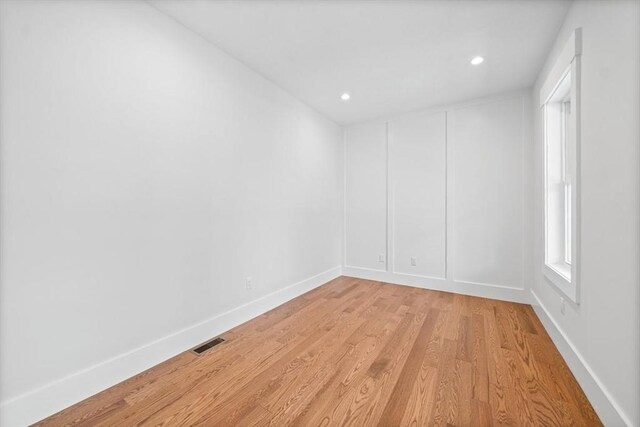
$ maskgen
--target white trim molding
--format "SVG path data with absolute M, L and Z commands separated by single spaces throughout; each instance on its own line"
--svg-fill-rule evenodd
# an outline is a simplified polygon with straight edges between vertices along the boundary
M 576 304 L 580 304 L 580 264 L 581 260 L 580 233 L 581 194 L 580 165 L 580 129 L 581 99 L 580 95 L 581 77 L 582 32 L 580 27 L 573 31 L 551 70 L 547 75 L 539 94 L 539 105 L 542 110 L 544 158 L 544 259 L 542 267 L 542 276 Z M 571 260 L 569 264 L 557 258 L 560 251 L 558 247 L 560 239 L 558 227 L 552 225 L 558 222 L 557 214 L 565 217 L 564 229 L 569 228 L 571 237 L 562 243 L 563 248 L 570 245 Z M 570 190 L 570 214 L 566 209 L 566 199 L 564 211 L 557 207 L 556 196 L 558 180 L 565 184 L 565 199 L 567 185 Z M 564 124 L 565 116 L 555 106 L 561 101 L 556 98 L 564 91 L 568 91 L 572 113 L 566 116 L 566 125 Z M 559 156 L 562 156 L 562 178 L 558 177 L 557 166 Z M 557 133 L 567 134 L 566 138 Z
M 398 115 L 384 117 L 371 121 L 352 125 L 356 127 L 367 125 L 377 128 L 377 133 L 385 125 L 386 160 L 383 170 L 382 161 L 375 164 L 376 172 L 379 176 L 386 175 L 385 187 L 376 182 L 378 191 L 386 193 L 386 228 L 376 228 L 375 235 L 385 237 L 386 246 L 376 246 L 377 250 L 367 248 L 368 262 L 347 262 L 347 255 L 353 243 L 347 241 L 348 227 L 345 223 L 345 262 L 342 273 L 347 276 L 423 288 L 524 303 L 529 303 L 529 291 L 532 273 L 530 245 L 526 245 L 530 238 L 530 231 L 527 221 L 527 213 L 530 202 L 527 190 L 531 172 L 526 167 L 526 155 L 531 145 L 531 107 L 531 90 L 517 90 L 456 104 L 445 105 Z M 522 145 L 522 156 L 516 160 L 521 164 L 521 174 L 523 193 L 521 210 L 522 220 L 521 236 L 522 262 L 522 270 L 519 275 L 513 275 L 507 279 L 499 277 L 467 277 L 461 269 L 463 263 L 459 261 L 456 269 L 455 238 L 456 234 L 454 201 L 456 192 L 455 157 L 455 146 L 456 142 L 455 127 L 456 112 L 470 108 L 516 99 L 522 109 L 522 129 L 514 140 Z M 390 149 L 393 145 L 389 125 L 401 120 L 415 119 L 433 115 L 442 115 L 444 129 L 444 272 L 412 272 L 402 268 L 398 268 L 396 248 L 395 177 L 391 165 L 394 161 L 393 154 Z M 375 264 L 373 256 L 384 251 L 385 255 L 384 263 Z M 376 139 L 375 147 L 382 147 L 382 142 Z M 345 201 L 345 218 L 348 214 L 348 205 Z M 350 142 L 345 138 L 345 146 Z M 380 210 L 379 217 L 384 215 Z
M 1 403 L 0 408 L 0 425 L 9 427 L 26 426 L 34 423 L 152 367 L 170 358 L 228 330 L 262 314 L 288 301 L 336 278 L 341 276 L 343 267 L 337 266 L 223 313 L 130 351 L 47 384 L 39 388 Z
M 623 426 L 632 427 L 633 423 L 613 397 L 571 341 L 541 302 L 537 295 L 532 291 L 531 305 L 556 346 L 603 423 L 607 426 Z
M 572 32 L 563 49 L 552 68 L 547 75 L 543 85 L 540 90 L 539 106 L 542 107 L 548 100 L 551 95 L 554 91 L 563 74 L 564 74 L 575 58 L 582 55 L 582 28 L 577 28 Z
M 475 283 L 433 278 L 422 276 L 399 273 L 388 272 L 364 268 L 352 267 L 343 267 L 343 275 L 358 278 L 414 287 L 426 289 L 442 291 L 487 298 L 528 304 L 530 302 L 529 291 L 523 288 L 507 287 L 498 285 Z

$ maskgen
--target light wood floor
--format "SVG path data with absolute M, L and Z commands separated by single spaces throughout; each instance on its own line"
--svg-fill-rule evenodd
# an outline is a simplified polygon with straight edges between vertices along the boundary
M 186 352 L 42 421 L 41 425 L 204 425 L 208 426 L 285 425 L 474 426 L 495 425 L 538 426 L 602 425 L 593 409 L 530 306 L 350 278 L 341 277 L 285 304 L 222 335 L 226 341 L 200 355 Z

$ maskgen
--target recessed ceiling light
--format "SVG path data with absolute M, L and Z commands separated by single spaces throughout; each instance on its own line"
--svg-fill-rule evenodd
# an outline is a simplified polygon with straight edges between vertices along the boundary
M 341 95 L 341 99 L 344 101 L 348 101 L 350 98 L 350 94 L 348 93 L 344 93 Z
M 475 56 L 471 61 L 472 66 L 473 65 L 477 65 L 481 64 L 484 60 L 484 58 L 479 56 Z

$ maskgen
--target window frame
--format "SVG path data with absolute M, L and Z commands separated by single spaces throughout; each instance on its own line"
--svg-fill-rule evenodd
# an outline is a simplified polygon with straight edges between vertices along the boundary
M 548 75 L 540 91 L 540 104 L 543 120 L 544 168 L 543 172 L 544 184 L 544 247 L 542 271 L 545 279 L 572 301 L 579 305 L 579 257 L 579 229 L 580 183 L 579 179 L 580 147 L 580 79 L 581 29 L 575 29 Z M 550 208 L 549 203 L 549 155 L 551 139 L 548 125 L 550 110 L 550 103 L 558 103 L 554 98 L 568 76 L 570 80 L 569 99 L 570 114 L 565 114 L 566 101 L 561 100 L 560 125 L 560 152 L 561 182 L 563 186 L 563 198 L 564 228 L 562 238 L 562 248 L 549 249 L 554 240 L 549 237 Z M 558 254 L 561 250 L 561 260 L 550 261 L 550 253 Z M 555 235 L 556 243 L 559 236 Z M 557 151 L 557 147 L 552 148 Z
M 569 137 L 567 130 L 568 122 L 567 115 L 571 113 L 571 94 L 570 92 L 569 102 L 563 101 L 561 109 L 561 121 L 562 133 L 561 137 L 562 171 L 562 179 L 564 186 L 564 217 L 565 221 L 564 228 L 564 263 L 571 267 L 572 243 L 572 187 L 571 180 L 567 178 L 570 173 L 568 159 L 568 150 L 569 144 L 567 140 Z M 567 113 L 567 105 L 569 105 L 569 113 Z

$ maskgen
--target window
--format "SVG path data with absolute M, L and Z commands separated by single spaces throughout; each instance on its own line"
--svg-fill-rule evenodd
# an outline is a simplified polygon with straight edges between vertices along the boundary
M 561 118 L 562 118 L 562 145 L 561 149 L 562 157 L 562 183 L 564 190 L 564 263 L 570 266 L 571 262 L 571 201 L 572 197 L 571 188 L 571 183 L 569 178 L 570 174 L 568 170 L 568 138 L 569 132 L 568 128 L 570 121 L 571 108 L 570 93 L 562 100 Z
M 544 276 L 574 302 L 578 303 L 577 253 L 578 245 L 578 187 L 577 182 L 578 172 L 579 124 L 579 75 L 580 31 L 576 30 L 551 71 L 541 90 L 540 96 L 543 119 L 544 151 L 544 194 L 545 216 Z
M 546 157 L 545 161 L 546 213 L 546 239 L 545 264 L 567 280 L 571 282 L 571 204 L 572 194 L 570 156 L 572 142 L 571 115 L 571 73 L 567 71 L 547 102 L 544 106 L 545 136 L 545 145 Z

